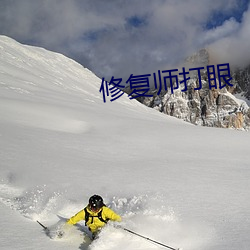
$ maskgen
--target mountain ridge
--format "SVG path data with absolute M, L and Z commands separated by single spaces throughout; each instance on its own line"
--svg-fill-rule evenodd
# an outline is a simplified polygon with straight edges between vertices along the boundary
M 153 97 L 139 97 L 137 100 L 148 106 L 168 115 L 176 117 L 193 124 L 212 127 L 228 128 L 249 130 L 250 126 L 250 110 L 247 97 L 250 97 L 250 67 L 240 71 L 239 69 L 231 69 L 231 74 L 232 78 L 231 82 L 234 86 L 232 87 L 227 85 L 225 88 L 220 89 L 218 88 L 219 84 L 218 78 L 216 78 L 216 83 L 217 87 L 210 88 L 208 81 L 206 66 L 211 65 L 209 53 L 208 49 L 202 49 L 186 59 L 183 66 L 190 68 L 195 67 L 204 67 L 204 71 L 201 71 L 202 87 L 199 91 L 194 89 L 199 87 L 198 75 L 190 74 L 190 80 L 187 81 L 187 91 L 183 92 L 179 88 L 173 91 L 173 95 L 170 91 L 169 84 L 167 90 L 163 91 L 157 96 L 154 91 Z

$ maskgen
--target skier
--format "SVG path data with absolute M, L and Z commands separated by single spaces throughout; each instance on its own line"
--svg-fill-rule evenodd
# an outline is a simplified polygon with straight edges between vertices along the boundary
M 98 195 L 94 195 L 89 198 L 89 203 L 86 207 L 70 218 L 67 222 L 67 224 L 71 225 L 75 224 L 81 220 L 85 220 L 85 224 L 89 229 L 92 233 L 92 238 L 94 239 L 97 235 L 101 228 L 104 227 L 106 223 L 110 220 L 119 222 L 121 221 L 121 217 L 109 208 L 105 206 L 105 205 L 101 196 Z

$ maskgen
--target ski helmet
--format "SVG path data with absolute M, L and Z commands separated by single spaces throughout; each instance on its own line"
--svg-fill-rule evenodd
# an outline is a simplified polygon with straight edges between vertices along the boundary
M 103 207 L 104 204 L 103 201 L 102 197 L 98 195 L 94 195 L 90 197 L 89 201 L 89 205 L 91 209 L 96 210 L 97 210 Z

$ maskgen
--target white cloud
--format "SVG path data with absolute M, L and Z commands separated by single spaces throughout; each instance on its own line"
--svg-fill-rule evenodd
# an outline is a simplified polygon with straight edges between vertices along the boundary
M 209 46 L 211 52 L 213 57 L 213 61 L 218 62 L 224 62 L 229 63 L 233 66 L 243 66 L 250 63 L 250 8 L 247 9 L 249 10 L 245 12 L 243 16 L 242 22 L 237 24 L 238 28 L 233 31 L 235 32 L 230 32 L 227 36 L 217 40 Z
M 231 35 L 231 34 L 235 34 L 235 32 L 237 32 L 240 27 L 240 25 L 233 17 L 225 21 L 222 25 L 217 27 L 210 30 L 205 31 L 200 40 L 202 44 L 210 44 L 215 41 L 217 41 L 225 37 L 227 37 Z
M 37 1 L 29 0 L 15 1 L 1 0 L 0 5 L 0 33 L 8 35 L 20 41 L 34 43 L 52 50 L 58 51 L 76 59 L 100 76 L 110 77 L 113 75 L 117 77 L 124 77 L 132 74 L 143 74 L 152 73 L 156 70 L 172 68 L 180 61 L 205 45 L 213 44 L 213 48 L 223 49 L 222 43 L 229 47 L 236 42 L 232 35 L 238 34 L 242 40 L 248 38 L 250 33 L 247 29 L 247 14 L 244 19 L 244 24 L 239 24 L 233 19 L 226 21 L 218 28 L 208 31 L 204 30 L 204 26 L 214 11 L 221 10 L 225 13 L 229 13 L 237 7 L 237 0 L 213 0 L 207 1 L 187 0 L 183 1 L 167 0 L 132 0 L 128 1 L 120 0 L 74 0 L 70 1 L 64 0 L 51 0 Z M 128 22 L 134 16 L 141 18 L 144 24 L 137 27 Z

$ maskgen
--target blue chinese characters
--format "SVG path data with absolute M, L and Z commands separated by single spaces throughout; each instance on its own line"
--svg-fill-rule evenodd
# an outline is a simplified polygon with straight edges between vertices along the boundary
M 137 98 L 142 96 L 147 97 L 152 97 L 152 87 L 157 91 L 157 95 L 159 95 L 163 88 L 166 92 L 170 86 L 171 94 L 175 93 L 173 92 L 181 86 L 181 91 L 183 92 L 187 91 L 187 81 L 190 80 L 189 71 L 197 71 L 198 80 L 199 86 L 193 89 L 196 90 L 200 90 L 202 87 L 201 71 L 206 68 L 202 67 L 191 68 L 187 72 L 184 66 L 178 74 L 179 69 L 165 70 L 159 71 L 157 73 L 140 75 L 135 75 L 131 74 L 125 83 L 130 86 L 131 93 L 127 96 L 131 99 Z M 102 77 L 102 83 L 99 92 L 103 93 L 103 101 L 106 102 L 106 97 L 109 96 L 111 97 L 110 101 L 112 102 L 122 96 L 124 93 L 121 89 L 125 88 L 125 85 L 121 85 L 122 78 L 115 79 L 113 75 L 109 83 Z M 219 85 L 220 90 L 228 85 L 233 86 L 230 82 L 232 78 L 230 75 L 230 71 L 229 63 L 223 64 L 217 64 L 217 70 Z M 213 88 L 217 89 L 216 72 L 214 65 L 209 65 L 206 67 L 207 77 L 209 86 L 209 90 Z M 179 82 L 178 76 L 181 76 L 181 80 Z M 154 84 L 150 85 L 150 79 Z M 169 86 L 166 84 L 169 83 Z

